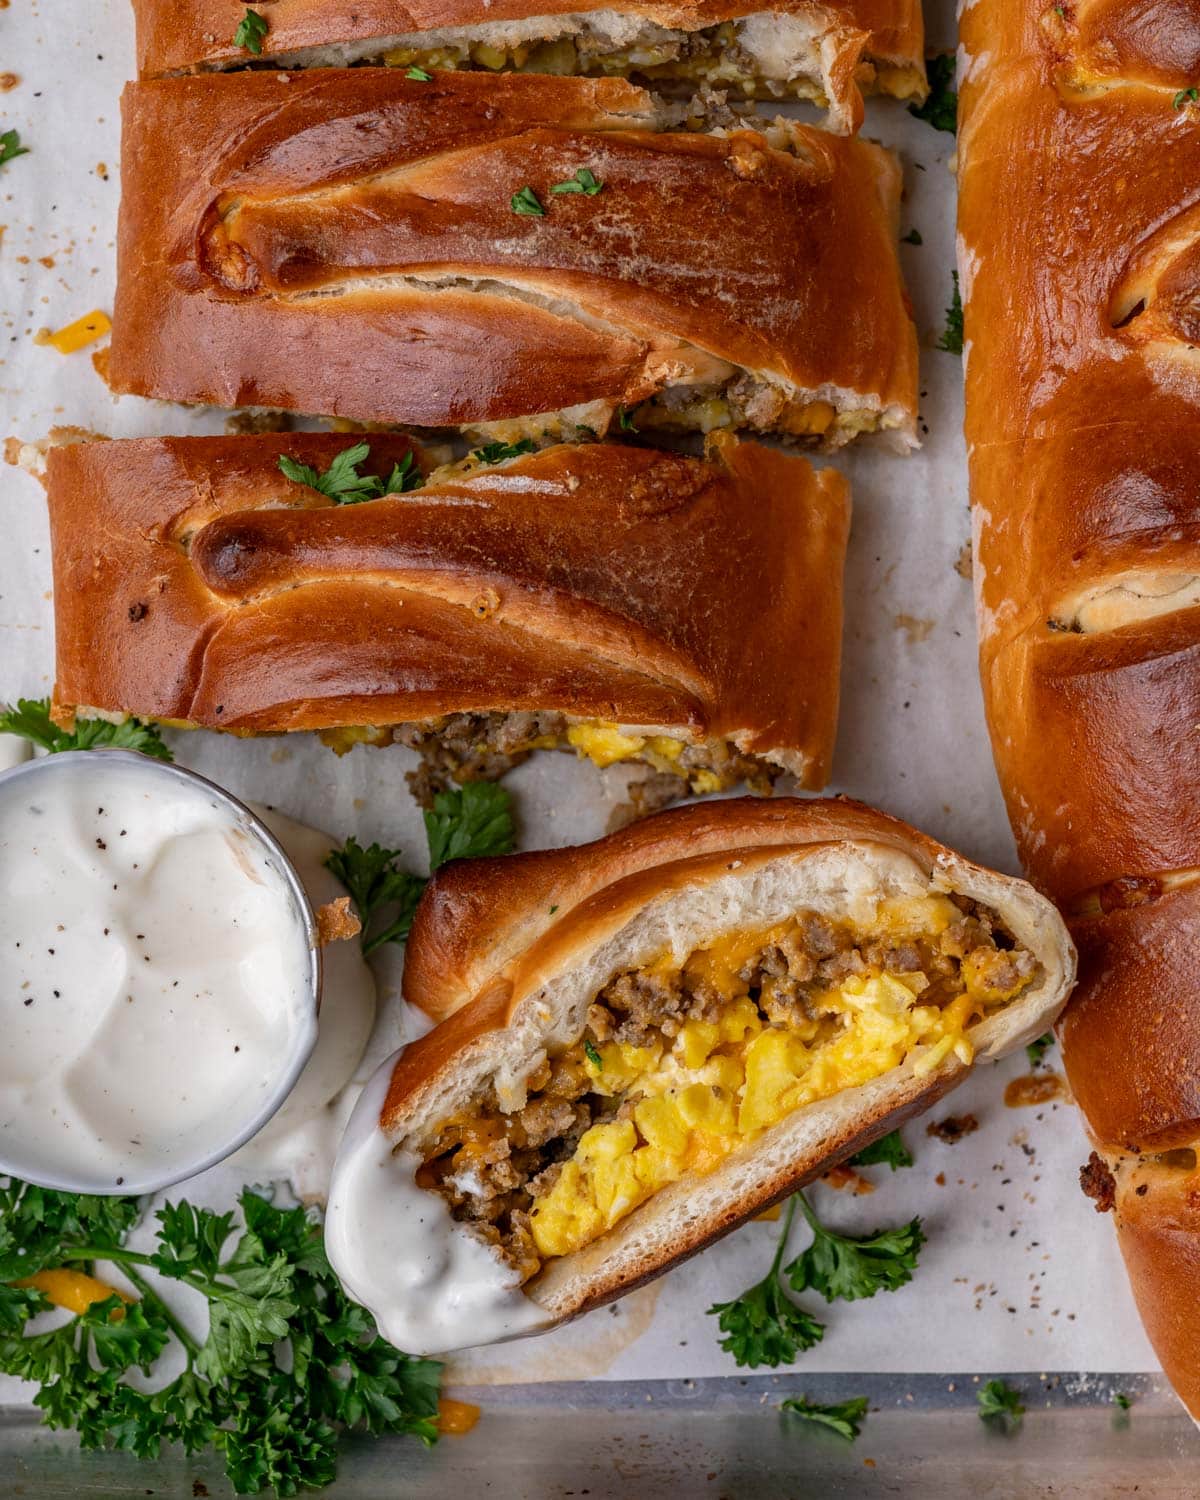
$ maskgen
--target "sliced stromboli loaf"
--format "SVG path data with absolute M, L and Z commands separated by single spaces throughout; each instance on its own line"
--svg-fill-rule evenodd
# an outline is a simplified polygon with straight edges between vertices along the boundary
M 960 150 L 960 248 L 967 351 L 967 429 L 976 525 L 982 673 L 996 759 L 1022 857 L 1033 879 L 1065 907 L 1081 945 L 1081 985 L 1062 1027 L 1066 1068 L 1099 1150 L 1085 1184 L 1114 1215 L 1140 1307 L 1162 1363 L 1194 1415 L 1200 1416 L 1200 1177 L 1200 1095 L 1196 1083 L 1200 1025 L 1191 955 L 1200 937 L 1200 486 L 1200 320 L 1196 317 L 1200 287 L 1200 114 L 1194 96 L 1200 56 L 1200 11 L 1183 0 L 1152 6 L 1106 3 L 1047 6 L 1024 0 L 982 0 L 964 10 Z
M 792 772 L 811 788 L 826 781 L 837 714 L 842 572 L 850 515 L 846 483 L 833 471 L 725 435 L 713 437 L 706 460 L 614 444 L 563 446 L 491 465 L 473 458 L 434 472 L 423 490 L 343 506 L 280 473 L 281 454 L 323 473 L 349 440 L 343 435 L 298 433 L 236 438 L 172 438 L 74 444 L 49 451 L 48 480 L 55 572 L 58 713 L 83 707 L 244 733 L 320 729 L 338 746 L 396 738 L 426 751 L 431 773 L 467 777 L 496 775 L 529 749 L 574 746 L 603 764 L 628 757 L 650 762 L 679 794 Z M 411 446 L 399 437 L 372 435 L 366 469 L 385 477 Z
M 328 1246 L 346 1285 L 375 1311 L 388 1335 L 413 1348 L 432 1338 L 479 1342 L 485 1325 L 430 1329 L 421 1306 L 432 1291 L 414 1239 L 375 1240 L 362 1217 L 363 1205 L 393 1193 L 408 1217 L 490 1246 L 497 1289 L 516 1299 L 505 1333 L 546 1326 L 594 1307 L 659 1274 L 922 1108 L 963 1079 L 973 1058 L 992 1058 L 1037 1035 L 1058 1014 L 1074 974 L 1074 952 L 1054 907 L 1025 884 L 979 868 L 900 822 L 850 801 L 718 801 L 663 813 L 592 845 L 448 866 L 430 883 L 410 934 L 405 996 L 444 1021 L 385 1066 L 343 1148 L 331 1188 Z
M 268 63 L 280 68 L 377 62 L 396 67 L 511 69 L 536 73 L 634 75 L 663 90 L 710 86 L 764 99 L 810 98 L 828 106 L 838 129 L 856 129 L 862 117 L 862 91 L 921 99 L 926 93 L 921 9 L 918 0 L 783 0 L 765 5 L 749 0 L 706 0 L 584 8 L 574 0 L 471 0 L 403 5 L 397 0 L 362 0 L 350 10 L 339 0 L 275 0 L 260 12 L 267 25 L 257 54 L 234 43 L 245 9 L 240 0 L 204 0 L 183 8 L 169 0 L 134 0 L 141 77 Z
M 415 83 L 393 69 L 189 76 L 130 86 L 124 98 L 124 178 L 111 379 L 114 390 L 187 402 L 265 406 L 429 427 L 464 425 L 498 439 L 604 431 L 619 408 L 635 408 L 638 428 L 748 427 L 834 448 L 864 430 L 883 429 L 900 448 L 915 442 L 916 342 L 897 266 L 895 224 L 901 173 L 894 158 L 876 146 L 796 125 L 706 134 L 663 131 L 651 96 L 623 82 L 460 73 Z M 553 193 L 586 169 L 599 192 Z M 514 213 L 512 198 L 529 191 L 545 213 Z

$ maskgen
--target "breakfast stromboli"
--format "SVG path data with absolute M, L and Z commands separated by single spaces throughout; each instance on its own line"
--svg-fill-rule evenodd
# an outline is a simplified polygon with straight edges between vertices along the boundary
M 779 0 L 765 5 L 746 0 L 640 0 L 619 7 L 582 8 L 576 0 L 475 0 L 401 5 L 398 0 L 360 0 L 351 11 L 337 0 L 273 0 L 254 36 L 237 41 L 246 9 L 240 0 L 202 0 L 183 9 L 171 0 L 134 0 L 140 73 L 144 78 L 194 70 L 236 68 L 252 62 L 284 67 L 375 62 L 395 67 L 508 69 L 546 74 L 633 75 L 664 91 L 712 87 L 762 99 L 809 98 L 828 106 L 835 128 L 850 132 L 861 123 L 863 91 L 923 100 L 926 92 L 920 0 Z
M 423 801 L 451 781 L 495 777 L 533 749 L 573 749 L 605 765 L 630 758 L 651 765 L 657 777 L 635 796 L 667 798 L 749 781 L 763 791 L 785 770 L 811 788 L 825 784 L 836 726 L 841 627 L 841 579 L 850 513 L 846 482 L 831 470 L 815 471 L 806 460 L 716 434 L 704 459 L 613 444 L 564 445 L 490 464 L 479 454 L 429 474 L 423 487 L 349 505 L 280 472 L 299 463 L 320 483 L 348 446 L 343 435 L 300 434 L 88 442 L 51 448 L 46 465 L 56 584 L 57 714 L 83 708 L 250 734 L 317 728 L 336 749 L 395 740 L 421 750 L 425 764 L 414 781 Z M 412 459 L 409 441 L 374 433 L 358 473 L 377 488 Z
M 443 1022 L 384 1066 L 346 1135 L 332 1182 L 326 1244 L 338 1273 L 402 1348 L 442 1350 L 548 1326 L 610 1300 L 673 1265 L 941 1096 L 963 1078 L 974 1059 L 995 1057 L 1041 1033 L 1058 1014 L 1074 974 L 1074 953 L 1058 913 L 1027 885 L 972 864 L 900 822 L 850 801 L 728 801 L 664 812 L 588 846 L 449 865 L 428 886 L 411 933 L 404 994 Z
M 1197 372 L 1200 122 L 1196 88 L 1200 22 L 1195 4 L 1173 0 L 1155 7 L 979 0 L 963 12 L 959 221 L 967 355 L 967 432 L 976 523 L 982 671 L 995 755 L 1022 858 L 1031 876 L 1065 908 L 1081 948 L 1081 986 L 1061 1028 L 1066 1069 L 1098 1149 L 1084 1174 L 1085 1186 L 1114 1216 L 1142 1317 L 1167 1372 L 1193 1415 L 1200 1417 L 1200 1062 L 1193 955 L 1200 924 L 1200 528 L 1196 476 L 1200 442 L 1200 379 Z
M 130 85 L 124 98 L 124 177 L 110 379 L 114 390 L 184 402 L 265 406 L 422 427 L 463 426 L 497 440 L 602 434 L 621 417 L 643 431 L 748 428 L 834 449 L 864 431 L 882 430 L 900 450 L 916 444 L 917 345 L 898 269 L 896 231 L 901 175 L 896 159 L 879 147 L 790 122 L 700 133 L 673 131 L 650 95 L 621 81 L 443 72 L 424 83 L 387 68 L 203 75 Z

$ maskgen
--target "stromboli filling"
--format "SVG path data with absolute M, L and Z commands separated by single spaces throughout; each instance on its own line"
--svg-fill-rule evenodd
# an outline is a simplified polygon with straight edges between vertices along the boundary
M 1039 971 L 1034 956 L 1018 946 L 994 913 L 966 898 L 934 895 L 881 900 L 870 925 L 856 927 L 807 910 L 771 928 L 735 933 L 692 952 L 680 965 L 670 953 L 642 968 L 619 973 L 594 997 L 583 1036 L 559 1056 L 544 1059 L 527 1078 L 524 1105 L 505 1111 L 490 1086 L 472 1108 L 446 1121 L 425 1143 L 418 1183 L 443 1195 L 455 1219 L 470 1226 L 527 1281 L 550 1259 L 584 1248 L 666 1185 L 690 1173 L 703 1174 L 796 1109 L 882 1075 L 910 1058 L 917 1073 L 929 1072 L 951 1054 L 970 1064 L 969 1026 L 1025 990 Z
M 602 11 L 574 16 L 548 16 L 398 35 L 367 43 L 307 49 L 257 61 L 243 56 L 200 65 L 223 69 L 232 66 L 278 67 L 382 64 L 405 69 L 511 71 L 560 75 L 638 77 L 669 91 L 702 85 L 725 87 L 748 99 L 805 99 L 826 108 L 829 102 L 822 87 L 822 34 L 818 28 L 783 13 L 759 12 L 692 31 L 661 26 L 651 20 Z M 854 81 L 863 92 L 917 100 L 926 96 L 926 79 L 920 67 L 868 57 L 860 62 Z
M 757 756 L 745 754 L 725 740 L 709 740 L 694 744 L 671 736 L 637 733 L 600 721 L 570 721 L 562 712 L 455 713 L 434 721 L 385 727 L 321 731 L 323 740 L 341 754 L 357 743 L 398 743 L 419 752 L 423 763 L 405 779 L 419 804 L 431 807 L 436 793 L 467 780 L 496 780 L 537 749 L 573 751 L 602 767 L 633 760 L 650 766 L 655 774 L 629 792 L 639 816 L 691 792 L 700 795 L 744 784 L 760 794 L 768 794 L 783 768 Z

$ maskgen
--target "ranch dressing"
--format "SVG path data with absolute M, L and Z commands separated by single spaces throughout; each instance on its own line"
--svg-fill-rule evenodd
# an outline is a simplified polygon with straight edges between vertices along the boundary
M 225 1164 L 253 1182 L 260 1173 L 286 1176 L 300 1200 L 326 1202 L 336 1152 L 354 1104 L 375 1067 L 364 1059 L 376 1016 L 376 985 L 370 966 L 364 958 L 358 939 L 332 943 L 323 949 L 322 996 L 317 1044 L 296 1084 L 275 1116 Z M 335 844 L 330 837 L 271 808 L 248 803 L 282 846 L 315 909 L 346 894 L 345 889 L 324 864 Z
M 312 1047 L 315 1031 L 315 980 L 307 919 L 280 862 L 238 809 L 202 782 L 139 757 L 106 751 L 48 757 L 0 784 L 0 1161 L 33 1180 L 100 1192 L 138 1192 L 182 1178 L 226 1154 L 281 1102 Z
M 384 1338 L 413 1354 L 438 1354 L 535 1332 L 551 1324 L 547 1312 L 521 1291 L 514 1274 L 496 1254 L 451 1217 L 449 1208 L 437 1194 L 417 1187 L 415 1176 L 420 1163 L 414 1152 L 394 1149 L 378 1123 L 396 1056 L 384 1062 L 365 1089 L 351 1117 L 334 1168 L 325 1223 L 325 1242 L 329 1261 L 350 1295 L 371 1312 Z

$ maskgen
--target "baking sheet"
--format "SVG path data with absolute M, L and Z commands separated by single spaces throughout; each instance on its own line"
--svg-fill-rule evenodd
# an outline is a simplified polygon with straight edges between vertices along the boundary
M 837 459 L 853 485 L 855 511 L 846 586 L 847 626 L 835 787 L 886 807 L 984 862 L 1016 868 L 982 725 L 966 548 L 968 523 L 958 360 L 933 348 L 951 291 L 954 139 L 910 117 L 902 106 L 871 103 L 865 131 L 900 151 L 908 188 L 901 231 L 918 230 L 922 244 L 901 247 L 922 340 L 922 451 L 904 460 L 864 446 Z M 915 1282 L 892 1297 L 828 1308 L 826 1340 L 803 1357 L 803 1371 L 1152 1371 L 1157 1365 L 1139 1326 L 1108 1224 L 1099 1224 L 1076 1184 L 1088 1148 L 1072 1106 L 1063 1102 L 1016 1111 L 1003 1105 L 1003 1082 L 1025 1070 L 1024 1056 L 978 1074 L 934 1116 L 973 1112 L 981 1127 L 952 1148 L 926 1136 L 922 1122 L 906 1129 L 917 1166 L 895 1175 L 873 1168 L 876 1193 L 855 1199 L 818 1187 L 821 1212 L 831 1223 L 869 1228 L 922 1213 L 929 1238 Z M 14 0 L 0 12 L 0 69 L 19 80 L 0 95 L 0 128 L 17 127 L 32 151 L 0 170 L 0 393 L 7 432 L 29 440 L 64 422 L 115 435 L 220 432 L 225 417 L 109 395 L 84 352 L 65 358 L 33 341 L 39 327 L 59 327 L 97 307 L 111 309 L 117 186 L 119 88 L 132 67 L 132 26 L 124 0 Z M 616 1382 L 735 1374 L 704 1308 L 734 1296 L 765 1271 L 776 1226 L 756 1222 L 658 1283 L 555 1334 L 453 1359 L 452 1378 L 473 1383 L 601 1378 Z M 250 743 L 199 733 L 173 737 L 178 758 L 241 794 L 330 830 L 402 845 L 421 869 L 424 849 L 419 816 L 403 785 L 409 752 L 357 749 L 341 760 L 306 735 Z M 27 475 L 0 469 L 0 698 L 48 693 L 53 672 L 48 533 L 41 490 Z M 600 773 L 565 756 L 541 756 L 510 776 L 524 848 L 575 842 L 599 834 L 623 792 L 625 772 Z M 387 953 L 376 968 L 383 1008 L 368 1060 L 385 1056 L 403 1038 L 407 1022 L 398 999 L 399 953 Z M 186 1188 L 194 1199 L 222 1203 L 243 1174 L 221 1167 Z M 931 46 L 953 42 L 952 6 L 927 5 Z M 21 1399 L 13 1383 L 0 1383 L 0 1401 Z

